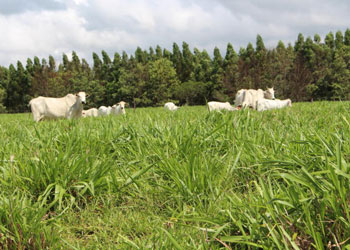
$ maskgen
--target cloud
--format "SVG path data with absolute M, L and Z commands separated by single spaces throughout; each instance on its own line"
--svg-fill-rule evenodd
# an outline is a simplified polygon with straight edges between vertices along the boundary
M 350 11 L 350 3 L 344 0 L 307 0 L 283 1 L 268 0 L 264 1 L 256 0 L 239 1 L 227 0 L 137 0 L 130 1 L 116 0 L 37 0 L 33 1 L 17 0 L 0 2 L 0 26 L 2 33 L 2 38 L 0 42 L 0 65 L 6 66 L 19 60 L 24 61 L 29 57 L 48 58 L 49 54 L 60 60 L 63 52 L 69 54 L 74 50 L 80 58 L 84 58 L 91 62 L 93 52 L 99 53 L 104 50 L 111 54 L 124 51 L 130 54 L 139 46 L 144 49 L 158 46 L 171 50 L 174 41 L 181 47 L 182 41 L 187 42 L 191 48 L 207 49 L 210 54 L 217 45 L 223 55 L 229 41 L 237 51 L 241 46 L 245 47 L 251 41 L 254 45 L 257 34 L 262 36 L 267 47 L 275 47 L 278 41 L 294 43 L 299 32 L 306 37 L 318 33 L 322 38 L 329 32 L 343 31 L 350 26 L 350 20 L 347 15 Z
M 9 1 L 0 1 L 0 14 L 7 15 L 9 15 L 21 13 L 27 11 L 49 10 L 57 10 L 64 9 L 66 5 L 59 1 L 51 0 L 11 0 Z

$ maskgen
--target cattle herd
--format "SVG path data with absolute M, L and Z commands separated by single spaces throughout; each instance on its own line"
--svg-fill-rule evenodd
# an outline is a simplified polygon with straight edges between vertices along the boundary
M 288 106 L 292 106 L 292 103 L 290 99 L 283 100 L 275 99 L 274 90 L 273 88 L 268 88 L 264 91 L 260 89 L 257 90 L 253 89 L 242 89 L 237 92 L 235 98 L 235 104 L 234 108 L 229 102 L 224 103 L 222 102 L 216 102 L 214 101 L 208 102 L 208 107 L 209 111 L 218 111 L 223 110 L 234 111 L 239 110 L 242 108 L 251 108 L 260 111 L 283 108 Z
M 68 119 L 91 116 L 91 117 L 126 114 L 125 107 L 128 104 L 122 101 L 112 106 L 102 106 L 98 108 L 92 108 L 87 110 L 83 110 L 83 104 L 85 104 L 87 96 L 85 92 L 80 92 L 76 94 L 68 94 L 65 96 L 60 98 L 44 97 L 40 96 L 32 99 L 29 103 L 32 113 L 34 121 L 38 122 L 45 119 L 69 118 Z M 267 90 L 242 89 L 238 91 L 235 97 L 235 103 L 233 107 L 229 102 L 221 102 L 211 101 L 207 103 L 209 111 L 218 111 L 222 110 L 233 111 L 239 110 L 242 108 L 251 108 L 260 111 L 275 109 L 291 106 L 292 104 L 290 99 L 283 100 L 275 99 L 273 88 L 267 88 Z M 167 102 L 164 106 L 165 110 L 175 111 L 180 108 L 171 102 Z
M 92 108 L 87 110 L 83 110 L 83 106 L 86 102 L 86 98 L 87 96 L 85 92 L 80 92 L 76 94 L 68 94 L 65 96 L 60 98 L 44 97 L 40 96 L 32 99 L 29 103 L 33 116 L 34 121 L 38 122 L 42 120 L 51 119 L 66 118 L 70 119 L 75 118 L 93 116 L 93 117 L 100 116 L 113 115 L 126 114 L 125 109 L 126 103 L 122 101 L 116 104 L 111 107 L 102 106 L 98 108 Z

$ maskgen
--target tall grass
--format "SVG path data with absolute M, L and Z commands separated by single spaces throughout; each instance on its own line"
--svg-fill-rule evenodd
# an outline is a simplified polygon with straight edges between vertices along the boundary
M 315 102 L 294 104 L 292 108 L 262 112 L 249 110 L 209 114 L 205 107 L 184 107 L 175 112 L 167 112 L 160 108 L 143 108 L 127 111 L 127 116 L 87 118 L 78 120 L 63 120 L 34 123 L 29 114 L 0 115 L 0 248 L 14 249 L 18 248 L 39 249 L 49 248 L 80 249 L 114 248 L 121 249 L 139 248 L 174 249 L 297 249 L 350 248 L 349 167 L 350 103 Z

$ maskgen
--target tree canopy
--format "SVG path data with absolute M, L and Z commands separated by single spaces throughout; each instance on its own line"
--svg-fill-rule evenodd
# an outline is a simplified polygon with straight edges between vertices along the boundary
M 350 32 L 348 28 L 344 33 L 340 31 L 328 33 L 323 39 L 317 34 L 312 37 L 305 37 L 300 32 L 294 44 L 286 45 L 280 40 L 275 48 L 267 48 L 261 36 L 257 34 L 255 46 L 251 43 L 236 52 L 232 44 L 228 42 L 226 51 L 222 52 L 216 46 L 211 57 L 206 50 L 191 49 L 189 43 L 183 42 L 181 47 L 173 42 L 172 51 L 157 45 L 146 50 L 137 47 L 134 53 L 129 55 L 124 51 L 120 54 L 116 51 L 112 57 L 103 49 L 100 54 L 92 52 L 92 65 L 89 64 L 74 51 L 70 60 L 66 54 L 62 54 L 62 62 L 57 63 L 51 54 L 48 59 L 35 57 L 27 59 L 25 64 L 19 61 L 7 67 L 0 66 L 0 112 L 26 112 L 30 110 L 27 105 L 30 99 L 39 95 L 44 96 L 58 97 L 78 91 L 85 91 L 90 94 L 88 107 L 97 107 L 101 105 L 110 105 L 123 100 L 134 106 L 158 106 L 170 100 L 180 104 L 200 105 L 205 104 L 206 100 L 228 101 L 233 102 L 235 94 L 240 88 L 258 88 L 275 87 L 277 98 L 290 98 L 294 101 L 323 100 L 350 100 Z

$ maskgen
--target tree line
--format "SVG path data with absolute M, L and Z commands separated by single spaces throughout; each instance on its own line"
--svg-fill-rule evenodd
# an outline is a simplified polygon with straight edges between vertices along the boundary
M 224 55 L 216 46 L 211 57 L 207 51 L 194 48 L 192 52 L 187 43 L 183 41 L 181 49 L 178 44 L 174 43 L 171 51 L 158 45 L 145 50 L 138 47 L 132 56 L 123 51 L 120 55 L 117 51 L 112 58 L 103 50 L 100 55 L 93 53 L 91 67 L 85 59 L 80 59 L 74 50 L 71 59 L 64 53 L 61 63 L 57 64 L 53 56 L 49 56 L 48 60 L 44 58 L 40 59 L 36 57 L 27 59 L 25 66 L 20 61 L 7 67 L 0 66 L 0 112 L 29 112 L 28 103 L 30 99 L 39 95 L 43 96 L 60 97 L 70 93 L 84 91 L 90 94 L 87 107 L 97 107 L 101 105 L 111 105 L 122 100 L 128 102 L 131 107 L 159 106 L 168 101 L 173 101 L 178 104 L 201 105 L 210 100 L 226 101 L 233 102 L 237 90 L 244 88 L 264 89 L 273 86 L 276 91 L 276 98 L 290 98 L 294 101 L 325 100 L 350 100 L 350 28 L 343 33 L 339 30 L 334 34 L 330 31 L 323 40 L 318 34 L 305 38 L 300 32 L 295 43 L 286 45 L 280 40 L 276 47 L 271 49 L 266 48 L 261 36 L 257 35 L 255 47 L 251 42 L 244 48 L 240 48 L 237 53 L 229 42 Z

